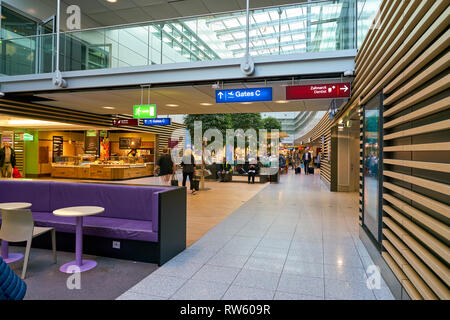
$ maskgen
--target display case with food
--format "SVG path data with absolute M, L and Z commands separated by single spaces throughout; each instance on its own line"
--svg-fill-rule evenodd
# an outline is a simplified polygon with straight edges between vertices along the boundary
M 52 164 L 52 171 L 51 176 L 57 178 L 89 179 L 106 180 L 118 180 L 152 176 L 154 172 L 154 162 L 146 162 L 146 157 L 138 156 L 140 157 L 111 156 L 109 160 L 102 160 L 98 157 L 94 155 L 80 155 L 78 156 L 72 156 L 62 157 L 56 162 Z

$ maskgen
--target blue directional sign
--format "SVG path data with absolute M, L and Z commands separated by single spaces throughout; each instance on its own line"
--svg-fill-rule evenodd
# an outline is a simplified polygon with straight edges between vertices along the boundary
M 147 126 L 160 125 L 170 125 L 171 123 L 171 119 L 169 118 L 156 118 L 154 119 L 143 119 L 143 125 Z
M 244 102 L 267 101 L 272 101 L 272 87 L 266 87 L 264 88 L 256 88 L 240 89 L 220 90 L 216 90 L 216 103 L 231 103 Z

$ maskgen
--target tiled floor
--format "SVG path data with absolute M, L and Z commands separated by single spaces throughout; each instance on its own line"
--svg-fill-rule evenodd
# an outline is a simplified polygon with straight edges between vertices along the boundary
M 366 284 L 367 277 L 366 268 L 373 263 L 358 236 L 358 224 L 357 193 L 333 193 L 326 190 L 321 182 L 318 174 L 306 176 L 290 174 L 282 176 L 281 183 L 269 185 L 244 204 L 184 251 L 119 297 L 118 299 L 298 299 L 394 299 L 383 280 L 380 289 L 369 290 Z
M 205 187 L 211 190 L 199 192 L 193 196 L 187 189 L 187 228 L 186 245 L 189 246 L 201 237 L 213 227 L 224 219 L 252 197 L 265 188 L 267 184 L 263 184 L 257 183 L 253 184 L 241 183 L 224 183 L 207 180 L 205 183 Z M 61 179 L 53 179 L 47 178 L 39 180 L 52 180 L 60 182 L 74 182 L 108 183 L 128 184 L 137 185 L 163 185 L 164 183 L 161 177 L 147 177 L 135 179 L 114 181 L 104 181 Z M 182 175 L 177 172 L 177 178 L 181 186 Z M 189 181 L 186 186 L 189 188 Z M 246 178 L 244 177 L 235 177 L 238 178 Z

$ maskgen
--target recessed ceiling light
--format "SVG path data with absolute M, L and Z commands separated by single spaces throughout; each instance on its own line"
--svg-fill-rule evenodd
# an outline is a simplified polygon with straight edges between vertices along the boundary
M 177 107 L 180 105 L 174 104 L 166 104 L 167 107 Z
M 105 0 L 108 2 L 112 3 L 116 3 L 118 1 L 116 0 Z
M 247 104 L 252 104 L 252 102 L 243 102 L 240 104 L 249 105 Z
M 115 107 L 102 107 L 105 109 L 115 109 Z
M 279 100 L 274 102 L 277 102 L 275 103 L 282 104 L 289 103 L 289 101 L 285 100 Z
M 205 106 L 210 106 L 213 104 L 211 103 L 200 103 L 200 105 Z

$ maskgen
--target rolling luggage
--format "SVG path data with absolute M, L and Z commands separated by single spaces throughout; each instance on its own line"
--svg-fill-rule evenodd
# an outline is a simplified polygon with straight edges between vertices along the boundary
M 295 170 L 295 174 L 300 174 L 301 172 L 301 168 L 300 167 L 296 167 Z
M 310 174 L 314 174 L 314 167 L 308 167 L 308 173 Z

